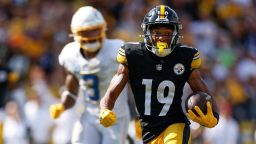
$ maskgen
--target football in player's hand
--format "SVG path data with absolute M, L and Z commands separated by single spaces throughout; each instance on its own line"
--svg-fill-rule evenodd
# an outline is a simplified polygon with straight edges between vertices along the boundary
M 192 112 L 194 112 L 197 116 L 198 114 L 194 108 L 196 106 L 198 106 L 205 115 L 207 112 L 207 104 L 206 106 L 207 101 L 210 101 L 211 103 L 211 96 L 204 92 L 197 92 L 190 94 L 186 100 L 185 105 L 186 112 L 188 112 L 188 110 L 192 110 Z

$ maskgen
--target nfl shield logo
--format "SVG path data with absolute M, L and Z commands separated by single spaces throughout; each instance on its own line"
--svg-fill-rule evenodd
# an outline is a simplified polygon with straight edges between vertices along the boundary
M 156 66 L 156 70 L 159 71 L 163 70 L 162 69 L 162 65 L 161 64 L 157 64 Z

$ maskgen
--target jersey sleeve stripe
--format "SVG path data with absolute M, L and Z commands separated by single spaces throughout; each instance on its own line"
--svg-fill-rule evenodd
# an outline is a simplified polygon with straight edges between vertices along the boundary
M 199 54 L 200 56 L 200 52 L 198 52 L 194 54 L 194 57 L 198 56 Z
M 201 57 L 200 56 L 200 55 L 197 56 L 192 59 L 195 60 Z
M 125 53 L 119 50 L 118 53 L 119 54 L 123 56 L 125 56 Z
M 119 47 L 119 51 L 124 52 L 126 51 L 121 47 L 120 49 Z
M 198 52 L 194 55 L 193 60 L 199 59 L 197 58 L 200 58 L 200 52 Z

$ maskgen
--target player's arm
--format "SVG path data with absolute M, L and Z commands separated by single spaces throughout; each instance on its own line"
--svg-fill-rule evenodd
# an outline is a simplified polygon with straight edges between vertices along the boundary
M 100 104 L 101 111 L 100 116 L 100 122 L 103 126 L 108 127 L 112 125 L 116 122 L 116 118 L 115 114 L 112 110 L 114 106 L 116 100 L 121 92 L 125 86 L 128 80 L 128 69 L 125 65 L 121 64 L 120 63 L 117 72 L 113 77 L 107 90 L 104 97 L 101 99 Z
M 118 51 L 117 58 L 117 62 L 120 63 L 118 69 L 116 73 L 113 77 L 106 92 L 104 97 L 101 99 L 100 104 L 101 111 L 100 114 L 100 122 L 104 127 L 108 127 L 112 125 L 116 122 L 116 118 L 115 114 L 112 110 L 114 106 L 116 100 L 119 95 L 125 86 L 128 80 L 128 75 L 127 60 L 124 47 L 126 46 L 122 46 Z
M 128 80 L 128 68 L 122 64 L 119 64 L 119 66 L 117 72 L 113 77 L 107 90 L 104 97 L 101 99 L 100 104 L 100 108 L 103 109 L 107 109 L 112 110 L 114 106 L 116 100 L 119 95 L 125 86 Z
M 68 73 L 65 80 L 65 85 L 66 89 L 62 94 L 63 99 L 62 100 L 62 104 L 64 105 L 65 109 L 68 109 L 74 106 L 75 103 L 78 95 L 79 82 L 77 78 L 71 73 L 68 72 Z
M 207 86 L 203 80 L 200 73 L 199 69 L 194 69 L 196 70 L 193 70 L 189 78 L 188 82 L 193 92 L 201 91 L 206 93 L 210 95 L 211 96 L 212 106 L 214 112 L 219 113 L 219 111 L 218 107 L 214 98 L 211 94 Z
M 103 109 L 107 109 L 112 110 L 115 104 L 115 102 L 117 98 L 121 92 L 124 88 L 128 80 L 128 68 L 122 64 L 119 64 L 119 66 L 117 72 L 113 77 L 110 83 L 106 93 L 105 92 L 105 96 L 101 99 L 100 104 L 100 108 Z
M 202 78 L 199 70 L 201 66 L 202 61 L 200 55 L 200 53 L 195 49 L 193 49 L 197 51 L 194 55 L 193 59 L 191 63 L 191 67 L 192 71 L 189 77 L 188 82 L 190 86 L 193 91 L 194 92 L 201 91 L 209 94 L 210 95 L 211 95 L 206 84 L 204 82 Z
M 198 51 L 194 56 L 194 58 L 191 64 L 191 68 L 193 69 L 189 77 L 188 82 L 193 92 L 196 92 L 201 91 L 207 93 L 211 96 L 211 102 L 207 102 L 207 114 L 203 114 L 202 110 L 200 110 L 200 108 L 196 106 L 195 109 L 200 116 L 198 116 L 195 114 L 190 110 L 189 110 L 187 115 L 190 119 L 203 125 L 207 127 L 213 127 L 216 125 L 217 125 L 219 117 L 219 110 L 215 101 L 203 79 L 200 73 L 199 69 L 201 65 L 201 61 L 200 54 Z
M 77 97 L 79 85 L 77 78 L 72 74 L 68 72 L 68 73 L 65 80 L 65 84 L 66 90 L 61 94 L 62 100 L 62 102 L 58 104 L 55 104 L 50 106 L 50 114 L 53 119 L 59 118 L 62 113 L 67 109 L 71 108 L 75 104 Z

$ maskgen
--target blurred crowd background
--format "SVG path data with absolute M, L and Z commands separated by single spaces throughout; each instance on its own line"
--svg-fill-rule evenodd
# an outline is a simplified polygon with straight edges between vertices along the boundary
M 64 45 L 73 40 L 70 34 L 70 23 L 73 13 L 81 6 L 90 5 L 100 10 L 106 19 L 108 26 L 108 38 L 118 38 L 128 41 L 141 41 L 142 39 L 139 35 L 143 34 L 140 26 L 144 16 L 148 10 L 159 4 L 165 4 L 177 11 L 183 25 L 181 42 L 199 49 L 203 59 L 202 74 L 212 93 L 216 98 L 220 108 L 221 116 L 219 125 L 209 130 L 195 124 L 191 124 L 193 140 L 193 144 L 255 144 L 256 132 L 256 38 L 256 0 L 167 0 L 163 1 L 155 0 L 79 0 L 75 1 L 69 0 L 0 0 L 0 118 L 0 127 L 1 143 L 18 144 L 34 143 L 38 144 L 55 143 L 59 144 L 67 142 L 70 138 L 71 125 L 75 118 L 69 115 L 57 121 L 51 120 L 48 111 L 48 106 L 60 100 L 60 93 L 64 79 L 64 73 L 58 64 L 58 55 Z M 65 135 L 64 131 L 69 133 Z

